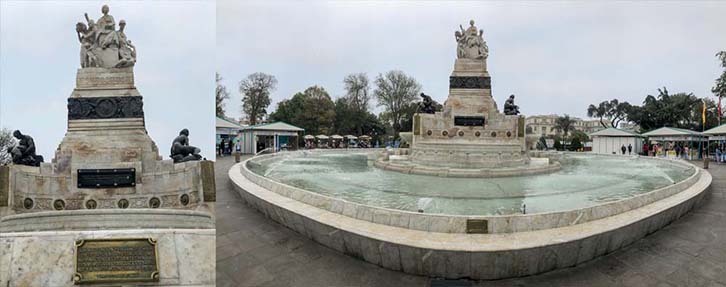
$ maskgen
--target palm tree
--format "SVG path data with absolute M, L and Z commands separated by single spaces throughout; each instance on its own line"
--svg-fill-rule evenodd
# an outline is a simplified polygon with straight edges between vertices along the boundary
M 563 133 L 563 138 L 566 138 L 568 133 L 570 130 L 574 130 L 573 125 L 574 125 L 576 121 L 568 115 L 566 114 L 563 116 L 558 117 L 555 121 L 555 129 Z

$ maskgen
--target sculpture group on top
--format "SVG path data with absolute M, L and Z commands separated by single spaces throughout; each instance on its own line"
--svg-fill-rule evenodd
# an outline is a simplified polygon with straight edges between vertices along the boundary
M 103 5 L 102 10 L 103 16 L 96 22 L 88 17 L 88 13 L 84 14 L 88 25 L 81 22 L 76 23 L 76 31 L 81 44 L 80 59 L 82 68 L 92 67 L 113 68 L 121 68 L 134 66 L 136 59 L 136 48 L 126 36 L 124 32 L 126 23 L 123 19 L 119 23 L 119 30 L 116 30 L 116 24 L 113 16 L 108 14 L 110 8 L 106 5 Z
M 487 45 L 483 38 L 483 30 L 478 30 L 472 19 L 470 22 L 470 27 L 465 30 L 460 24 L 460 31 L 455 31 L 455 38 L 457 42 L 457 58 L 474 59 L 486 59 L 489 53 Z

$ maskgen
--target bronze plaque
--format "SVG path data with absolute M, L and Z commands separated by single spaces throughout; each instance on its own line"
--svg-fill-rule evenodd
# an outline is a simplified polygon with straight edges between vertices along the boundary
M 488 233 L 488 220 L 484 219 L 467 219 L 466 227 L 467 229 L 467 233 Z
M 151 238 L 136 238 L 132 239 L 96 239 L 76 240 L 76 249 L 75 272 L 73 279 L 75 284 L 127 282 L 155 282 L 159 281 L 158 261 L 156 241 Z
M 454 119 L 454 125 L 457 126 L 484 126 L 485 124 L 485 118 L 482 116 L 455 116 Z
M 130 187 L 135 186 L 136 176 L 135 168 L 118 168 L 114 169 L 77 169 L 77 188 L 107 188 Z

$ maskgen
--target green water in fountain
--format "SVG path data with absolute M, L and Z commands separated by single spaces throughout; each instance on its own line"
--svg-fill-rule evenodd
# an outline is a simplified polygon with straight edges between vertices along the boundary
M 560 171 L 544 175 L 482 179 L 456 178 L 404 174 L 374 168 L 365 153 L 318 153 L 296 152 L 248 166 L 252 171 L 286 184 L 328 196 L 373 206 L 410 211 L 423 210 L 427 213 L 466 215 L 500 215 L 521 213 L 521 207 L 526 204 L 526 214 L 577 209 L 626 198 L 679 182 L 694 174 L 695 169 L 672 165 L 657 161 L 639 160 L 634 157 L 624 157 L 585 155 L 570 155 Z

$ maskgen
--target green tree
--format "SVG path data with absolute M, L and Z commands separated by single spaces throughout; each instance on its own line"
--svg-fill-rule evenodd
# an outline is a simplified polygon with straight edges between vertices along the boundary
M 713 94 L 718 98 L 726 97 L 726 51 L 721 51 L 716 54 L 716 56 L 720 61 L 721 66 L 724 70 L 719 78 L 715 79 L 715 85 L 712 89 Z M 717 117 L 717 122 L 721 122 L 718 120 L 722 115 L 718 114 Z M 718 113 L 718 111 L 715 112 Z
M 600 124 L 601 124 L 603 128 L 607 128 L 607 125 L 603 122 L 603 118 L 608 115 L 608 108 L 609 102 L 605 101 L 603 101 L 596 106 L 592 104 L 588 106 L 587 113 L 588 117 L 595 118 L 599 118 Z
M 239 91 L 242 96 L 242 109 L 244 114 L 247 115 L 250 125 L 254 125 L 261 121 L 267 113 L 267 108 L 271 102 L 270 93 L 276 88 L 277 82 L 276 78 L 274 76 L 262 73 L 254 73 L 249 75 L 244 79 L 239 82 Z
M 222 85 L 221 82 L 224 79 L 218 74 L 220 73 L 215 73 L 216 85 L 215 97 L 216 105 L 216 116 L 221 117 L 225 117 L 225 113 L 224 106 L 225 106 L 224 101 L 230 98 L 230 96 L 226 86 Z
M 719 51 L 716 55 L 720 62 L 721 66 L 724 70 L 720 77 L 715 80 L 715 85 L 712 89 L 712 91 L 716 97 L 726 97 L 726 51 Z
M 575 151 L 579 149 L 584 147 L 584 143 L 589 141 L 589 137 L 588 136 L 585 132 L 577 130 L 573 130 L 571 133 L 571 141 L 570 147 L 569 145 L 570 150 Z
M 334 123 L 336 116 L 335 105 L 327 92 L 324 88 L 317 86 L 312 86 L 301 92 L 295 94 L 291 99 L 283 101 L 279 103 L 276 111 L 270 114 L 270 119 L 276 121 L 284 121 L 291 124 L 305 129 L 305 133 L 314 135 L 323 134 L 328 134 L 334 132 Z
M 573 127 L 575 123 L 575 120 L 568 115 L 566 114 L 563 116 L 559 116 L 555 121 L 555 129 L 558 131 L 563 133 L 563 137 L 567 139 L 568 132 L 574 129 Z
M 627 102 L 620 102 L 616 99 L 612 99 L 607 106 L 608 107 L 607 116 L 610 120 L 610 126 L 617 128 L 619 125 L 619 123 L 627 118 L 627 113 L 631 110 L 631 105 Z
M 662 89 L 658 89 L 658 96 L 647 95 L 642 106 L 632 106 L 628 109 L 627 118 L 631 121 L 639 125 L 644 132 L 659 128 L 665 126 L 697 130 L 702 129 L 707 129 L 716 125 L 718 120 L 716 104 L 711 99 L 702 99 L 697 97 L 691 93 L 682 93 L 670 94 L 665 87 Z M 705 126 L 702 125 L 702 112 L 704 100 L 707 107 L 707 121 Z
M 291 124 L 300 126 L 298 122 L 297 123 L 298 119 L 303 112 L 304 93 L 296 93 L 292 98 L 284 100 L 278 103 L 277 109 L 268 116 L 271 121 L 279 121 L 286 122 Z
M 378 101 L 379 106 L 385 107 L 386 118 L 391 124 L 394 137 L 398 136 L 401 129 L 401 124 L 405 117 L 406 108 L 409 108 L 411 103 L 415 101 L 421 89 L 421 85 L 413 78 L 398 70 L 386 72 L 386 75 L 379 74 L 375 81 L 376 87 L 374 94 Z
M 333 129 L 336 133 L 344 135 L 349 134 L 360 134 L 362 131 L 362 125 L 367 112 L 363 110 L 358 109 L 350 98 L 342 97 L 335 100 L 335 119 L 333 124 L 334 128 Z

